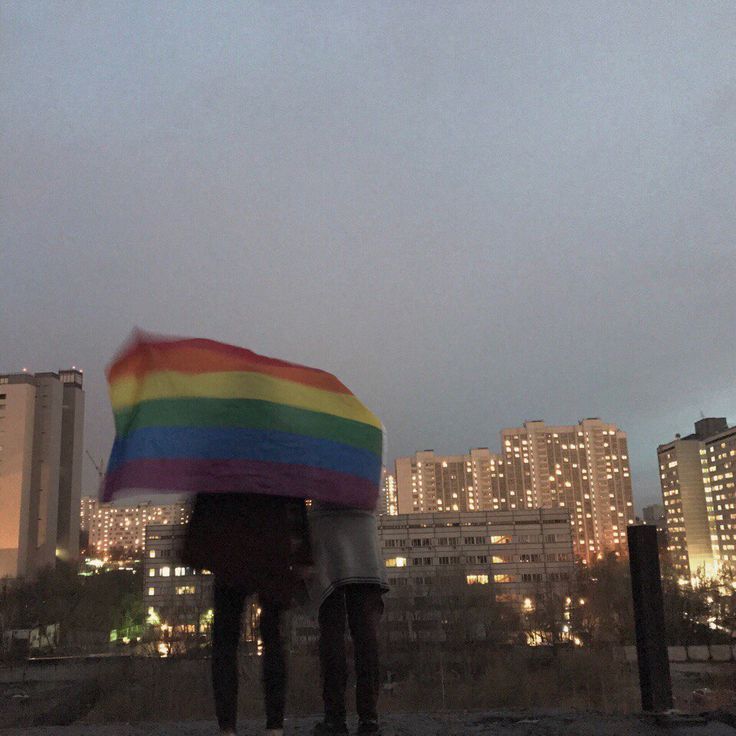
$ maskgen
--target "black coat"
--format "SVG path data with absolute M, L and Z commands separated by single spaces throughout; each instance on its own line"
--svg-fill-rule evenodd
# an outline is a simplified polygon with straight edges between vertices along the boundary
M 303 593 L 305 568 L 312 564 L 305 504 L 302 499 L 241 493 L 203 493 L 196 496 L 182 551 L 182 562 L 196 569 L 207 569 L 215 575 L 218 582 L 243 588 L 249 593 L 257 593 L 262 597 L 287 605 Z

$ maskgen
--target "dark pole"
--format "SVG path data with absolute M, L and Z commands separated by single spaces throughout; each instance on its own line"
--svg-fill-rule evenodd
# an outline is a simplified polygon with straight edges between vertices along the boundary
M 636 640 L 642 707 L 645 712 L 662 712 L 672 709 L 673 702 L 664 618 L 664 608 L 659 563 L 656 526 L 650 525 L 631 525 L 627 531 L 636 634 Z

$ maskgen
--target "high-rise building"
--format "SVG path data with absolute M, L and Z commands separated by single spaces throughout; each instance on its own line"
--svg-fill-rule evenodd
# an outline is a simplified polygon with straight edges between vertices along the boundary
M 519 507 L 566 508 L 570 515 L 576 554 L 587 561 L 599 559 L 608 552 L 626 554 L 626 526 L 634 521 L 632 491 L 626 434 L 617 427 L 592 417 L 571 426 L 547 426 L 542 421 L 527 422 L 521 428 L 501 430 L 502 443 L 510 504 Z
M 59 378 L 63 386 L 63 394 L 58 502 L 57 554 L 64 559 L 69 560 L 77 559 L 79 555 L 80 527 L 79 507 L 81 495 L 82 477 L 84 415 L 85 397 L 82 388 L 82 372 L 75 369 L 59 371 Z
M 398 514 L 398 501 L 396 479 L 393 474 L 385 473 L 383 482 L 382 495 L 379 504 L 379 514 L 384 515 L 394 515 Z
M 79 502 L 80 498 L 84 408 L 83 378 L 81 370 L 71 369 L 57 372 L 8 374 L 0 375 L 0 498 L 3 504 L 0 519 L 0 577 L 24 577 L 33 575 L 43 568 L 54 564 L 56 557 L 72 560 L 79 556 Z
M 670 560 L 678 574 L 687 580 L 701 571 L 707 574 L 715 574 L 717 566 L 714 545 L 720 550 L 719 531 L 731 536 L 725 528 L 729 523 L 730 503 L 722 499 L 727 495 L 725 472 L 731 472 L 722 465 L 731 462 L 728 458 L 718 456 L 723 454 L 722 442 L 728 444 L 728 440 L 715 440 L 722 434 L 727 436 L 729 432 L 726 418 L 705 418 L 695 423 L 695 432 L 684 437 L 677 435 L 673 441 L 660 445 L 657 450 L 664 507 Z M 717 504 L 712 500 L 720 495 Z M 713 491 L 714 486 L 720 486 L 717 491 Z
M 736 426 L 715 432 L 707 438 L 701 451 L 705 495 L 712 549 L 716 569 L 720 570 L 725 567 L 736 568 L 736 487 L 734 479 L 734 471 L 736 467 Z
M 409 457 L 396 458 L 396 482 L 399 513 L 430 513 L 448 511 L 469 511 L 502 509 L 507 508 L 506 497 L 502 492 L 500 482 L 503 477 L 500 457 L 491 453 L 487 448 L 474 448 L 464 455 L 436 455 L 433 450 L 426 450 Z
M 149 502 L 128 506 L 121 506 L 99 502 L 95 497 L 83 497 L 81 501 L 81 528 L 89 534 L 88 546 L 99 559 L 107 560 L 116 555 L 125 558 L 142 558 L 145 544 L 145 530 L 150 525 L 169 525 L 173 526 L 186 524 L 189 517 L 189 507 L 181 502 L 164 505 L 155 505 Z
M 486 448 L 475 448 L 466 455 L 440 456 L 429 450 L 395 460 L 399 513 L 430 513 L 443 511 L 506 510 L 549 508 L 564 508 L 570 516 L 575 552 L 584 561 L 599 559 L 607 552 L 626 554 L 626 526 L 633 522 L 633 503 L 626 434 L 615 426 L 596 419 L 586 419 L 574 426 L 549 426 L 541 421 L 526 422 L 522 427 L 501 430 L 501 453 L 492 453 Z

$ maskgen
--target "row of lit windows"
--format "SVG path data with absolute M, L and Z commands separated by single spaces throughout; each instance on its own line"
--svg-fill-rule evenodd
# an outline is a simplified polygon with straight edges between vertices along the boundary
M 157 576 L 164 577 L 170 577 L 173 569 L 169 566 L 164 566 L 158 569 L 151 567 L 148 573 L 149 577 L 153 577 Z M 193 574 L 193 571 L 189 568 L 182 566 L 177 566 L 173 568 L 174 576 L 178 577 Z
M 196 593 L 196 586 L 192 585 L 184 585 L 180 586 L 175 586 L 175 595 L 190 595 Z M 148 596 L 156 596 L 156 587 L 148 587 Z

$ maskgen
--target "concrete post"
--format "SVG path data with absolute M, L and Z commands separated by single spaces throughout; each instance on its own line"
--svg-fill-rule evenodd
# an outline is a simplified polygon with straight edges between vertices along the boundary
M 636 640 L 642 707 L 645 712 L 661 712 L 673 709 L 673 701 L 664 618 L 664 608 L 659 563 L 656 527 L 649 525 L 631 525 L 627 531 L 636 634 Z

